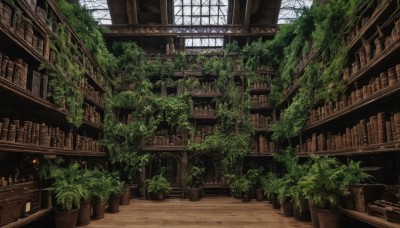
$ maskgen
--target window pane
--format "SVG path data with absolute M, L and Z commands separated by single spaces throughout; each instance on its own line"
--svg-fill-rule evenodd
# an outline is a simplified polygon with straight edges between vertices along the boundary
M 177 7 L 175 6 L 174 8 L 175 16 L 178 15 L 182 15 L 182 8 L 181 7 Z
M 192 17 L 192 24 L 195 25 L 200 25 L 201 23 L 200 17 Z
M 198 7 L 194 6 L 193 9 L 193 15 L 201 15 L 200 7 Z
M 209 19 L 211 18 L 207 17 L 202 17 L 201 20 L 201 24 L 204 25 L 210 25 L 210 20 Z
M 190 16 L 192 14 L 191 9 L 191 7 L 189 6 L 184 6 L 183 9 L 183 14 L 186 16 Z
M 179 25 L 183 25 L 183 21 L 182 17 L 175 17 L 175 24 Z
M 201 10 L 202 14 L 203 15 L 209 15 L 209 7 L 208 6 L 205 6 L 201 7 L 202 12 Z
M 184 17 L 184 21 L 183 24 L 186 25 L 191 25 L 191 17 Z

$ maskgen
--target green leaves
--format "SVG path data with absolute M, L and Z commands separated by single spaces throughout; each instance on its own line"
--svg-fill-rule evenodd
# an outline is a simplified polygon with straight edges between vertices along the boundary
M 161 192 L 167 194 L 171 191 L 171 187 L 169 182 L 168 181 L 163 175 L 163 173 L 156 175 L 151 179 L 149 180 L 146 180 L 147 186 L 147 193 L 151 194 L 155 194 Z
M 365 173 L 361 168 L 358 163 L 352 162 L 347 166 L 342 164 L 335 158 L 325 158 L 313 156 L 312 159 L 312 164 L 307 174 L 301 178 L 298 184 L 301 189 L 304 196 L 312 204 L 320 208 L 333 209 L 339 207 L 341 202 L 347 193 L 346 187 L 350 184 L 359 183 L 370 179 L 370 176 Z
M 89 51 L 95 58 L 101 67 L 106 71 L 111 74 L 112 74 L 116 67 L 116 62 L 115 58 L 112 54 L 108 52 L 102 33 L 103 30 L 101 29 L 96 20 L 94 20 L 89 10 L 79 4 L 72 4 L 65 0 L 56 0 L 56 2 L 61 11 L 65 16 L 70 24 L 82 40 L 86 47 Z
M 55 53 L 56 59 L 54 65 L 41 65 L 40 69 L 44 69 L 49 77 L 49 95 L 57 106 L 65 107 L 68 111 L 67 118 L 67 122 L 78 128 L 79 128 L 82 123 L 83 110 L 82 106 L 84 98 L 81 92 L 78 88 L 79 83 L 84 74 L 84 68 L 75 61 L 73 57 L 74 55 L 71 48 L 68 43 L 67 35 L 63 26 L 59 25 L 58 28 L 58 35 L 56 39 L 56 42 L 51 44 L 51 50 Z
M 205 168 L 203 167 L 192 166 L 191 169 L 190 174 L 187 178 L 186 180 L 188 184 L 192 187 L 197 188 L 203 185 L 203 175 L 205 172 Z

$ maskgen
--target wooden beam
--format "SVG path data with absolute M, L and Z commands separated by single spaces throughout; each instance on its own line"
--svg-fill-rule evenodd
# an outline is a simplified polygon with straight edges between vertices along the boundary
M 167 1 L 165 0 L 160 0 L 160 4 L 161 18 L 161 24 L 166 25 L 168 24 L 168 12 Z
M 128 0 L 127 2 L 126 0 L 127 6 L 127 10 L 128 20 L 129 24 L 138 24 L 137 4 L 136 0 Z
M 252 0 L 247 0 L 246 3 L 245 15 L 244 20 L 244 26 L 247 27 L 250 25 L 251 10 L 252 6 Z
M 233 7 L 232 24 L 240 24 L 240 0 L 234 0 Z

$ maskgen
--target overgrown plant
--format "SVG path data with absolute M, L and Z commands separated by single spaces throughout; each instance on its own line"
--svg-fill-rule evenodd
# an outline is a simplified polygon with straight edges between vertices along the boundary
M 163 194 L 167 195 L 170 193 L 171 189 L 170 183 L 168 181 L 163 175 L 163 170 L 159 175 L 155 175 L 152 179 L 146 180 L 147 184 L 147 193 L 152 195 L 153 196 L 159 193 L 163 193 Z
M 337 209 L 341 204 L 347 193 L 347 187 L 350 182 L 362 182 L 369 178 L 369 175 L 365 174 L 357 163 L 352 163 L 350 167 L 342 164 L 335 158 L 325 158 L 314 156 L 312 156 L 312 164 L 307 174 L 301 178 L 298 184 L 301 189 L 304 196 L 313 205 L 320 208 L 331 209 Z
M 69 23 L 73 28 L 74 30 L 82 40 L 86 47 L 89 51 L 95 58 L 101 67 L 103 67 L 109 74 L 113 73 L 116 67 L 116 61 L 114 57 L 107 49 L 103 36 L 103 34 L 106 30 L 99 26 L 98 22 L 92 17 L 90 10 L 86 8 L 80 4 L 73 4 L 66 0 L 55 0 L 60 10 L 67 19 Z
M 187 181 L 188 185 L 194 188 L 198 188 L 203 185 L 203 174 L 205 173 L 205 169 L 204 167 L 192 166 L 190 172 L 190 173 L 187 178 Z
M 47 75 L 49 76 L 49 95 L 54 103 L 59 106 L 64 107 L 68 110 L 67 119 L 68 123 L 78 128 L 79 128 L 82 123 L 83 108 L 82 106 L 84 98 L 78 87 L 80 81 L 83 76 L 85 70 L 72 58 L 75 46 L 69 44 L 65 29 L 60 23 L 58 26 L 58 35 L 54 43 L 51 44 L 51 49 L 55 54 L 56 57 L 54 65 L 46 64 L 42 64 L 40 68 L 45 70 Z

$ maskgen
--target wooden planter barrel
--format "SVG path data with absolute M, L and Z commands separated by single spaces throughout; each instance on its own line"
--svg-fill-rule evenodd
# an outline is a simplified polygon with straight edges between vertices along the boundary
M 281 208 L 283 216 L 288 217 L 293 217 L 294 215 L 294 206 L 292 202 L 288 201 L 284 201 L 281 206 Z
M 101 201 L 99 198 L 96 197 L 92 199 L 93 207 L 93 214 L 92 218 L 96 220 L 104 218 L 105 212 L 105 206 Z
M 76 210 L 64 211 L 55 211 L 55 216 L 56 228 L 75 228 L 76 226 L 77 219 L 78 217 L 79 209 L 74 209 Z
M 341 212 L 340 210 L 330 210 L 320 209 L 314 208 L 313 210 L 317 211 L 318 215 L 319 227 L 322 228 L 340 228 L 341 218 L 342 217 Z
M 280 208 L 281 204 L 280 206 L 279 202 L 277 198 L 277 195 L 276 194 L 272 194 L 270 198 L 269 196 L 269 200 L 272 205 L 273 209 L 280 209 Z
M 189 191 L 189 200 L 192 201 L 199 201 L 200 199 L 200 188 L 190 188 Z
M 79 214 L 78 212 L 77 226 L 85 226 L 89 224 L 90 224 L 91 205 L 91 200 L 89 199 L 90 200 L 81 201 L 80 205 Z
M 310 210 L 308 205 L 303 207 L 304 208 L 300 208 L 294 205 L 293 210 L 294 218 L 299 221 L 311 221 L 311 219 Z
M 120 200 L 120 205 L 129 205 L 130 203 L 130 197 L 131 191 L 130 193 L 131 189 L 129 187 L 125 187 L 122 194 L 121 193 Z
M 111 213 L 115 213 L 119 212 L 119 208 L 120 196 L 118 195 L 113 195 L 109 197 L 109 203 L 108 212 Z

